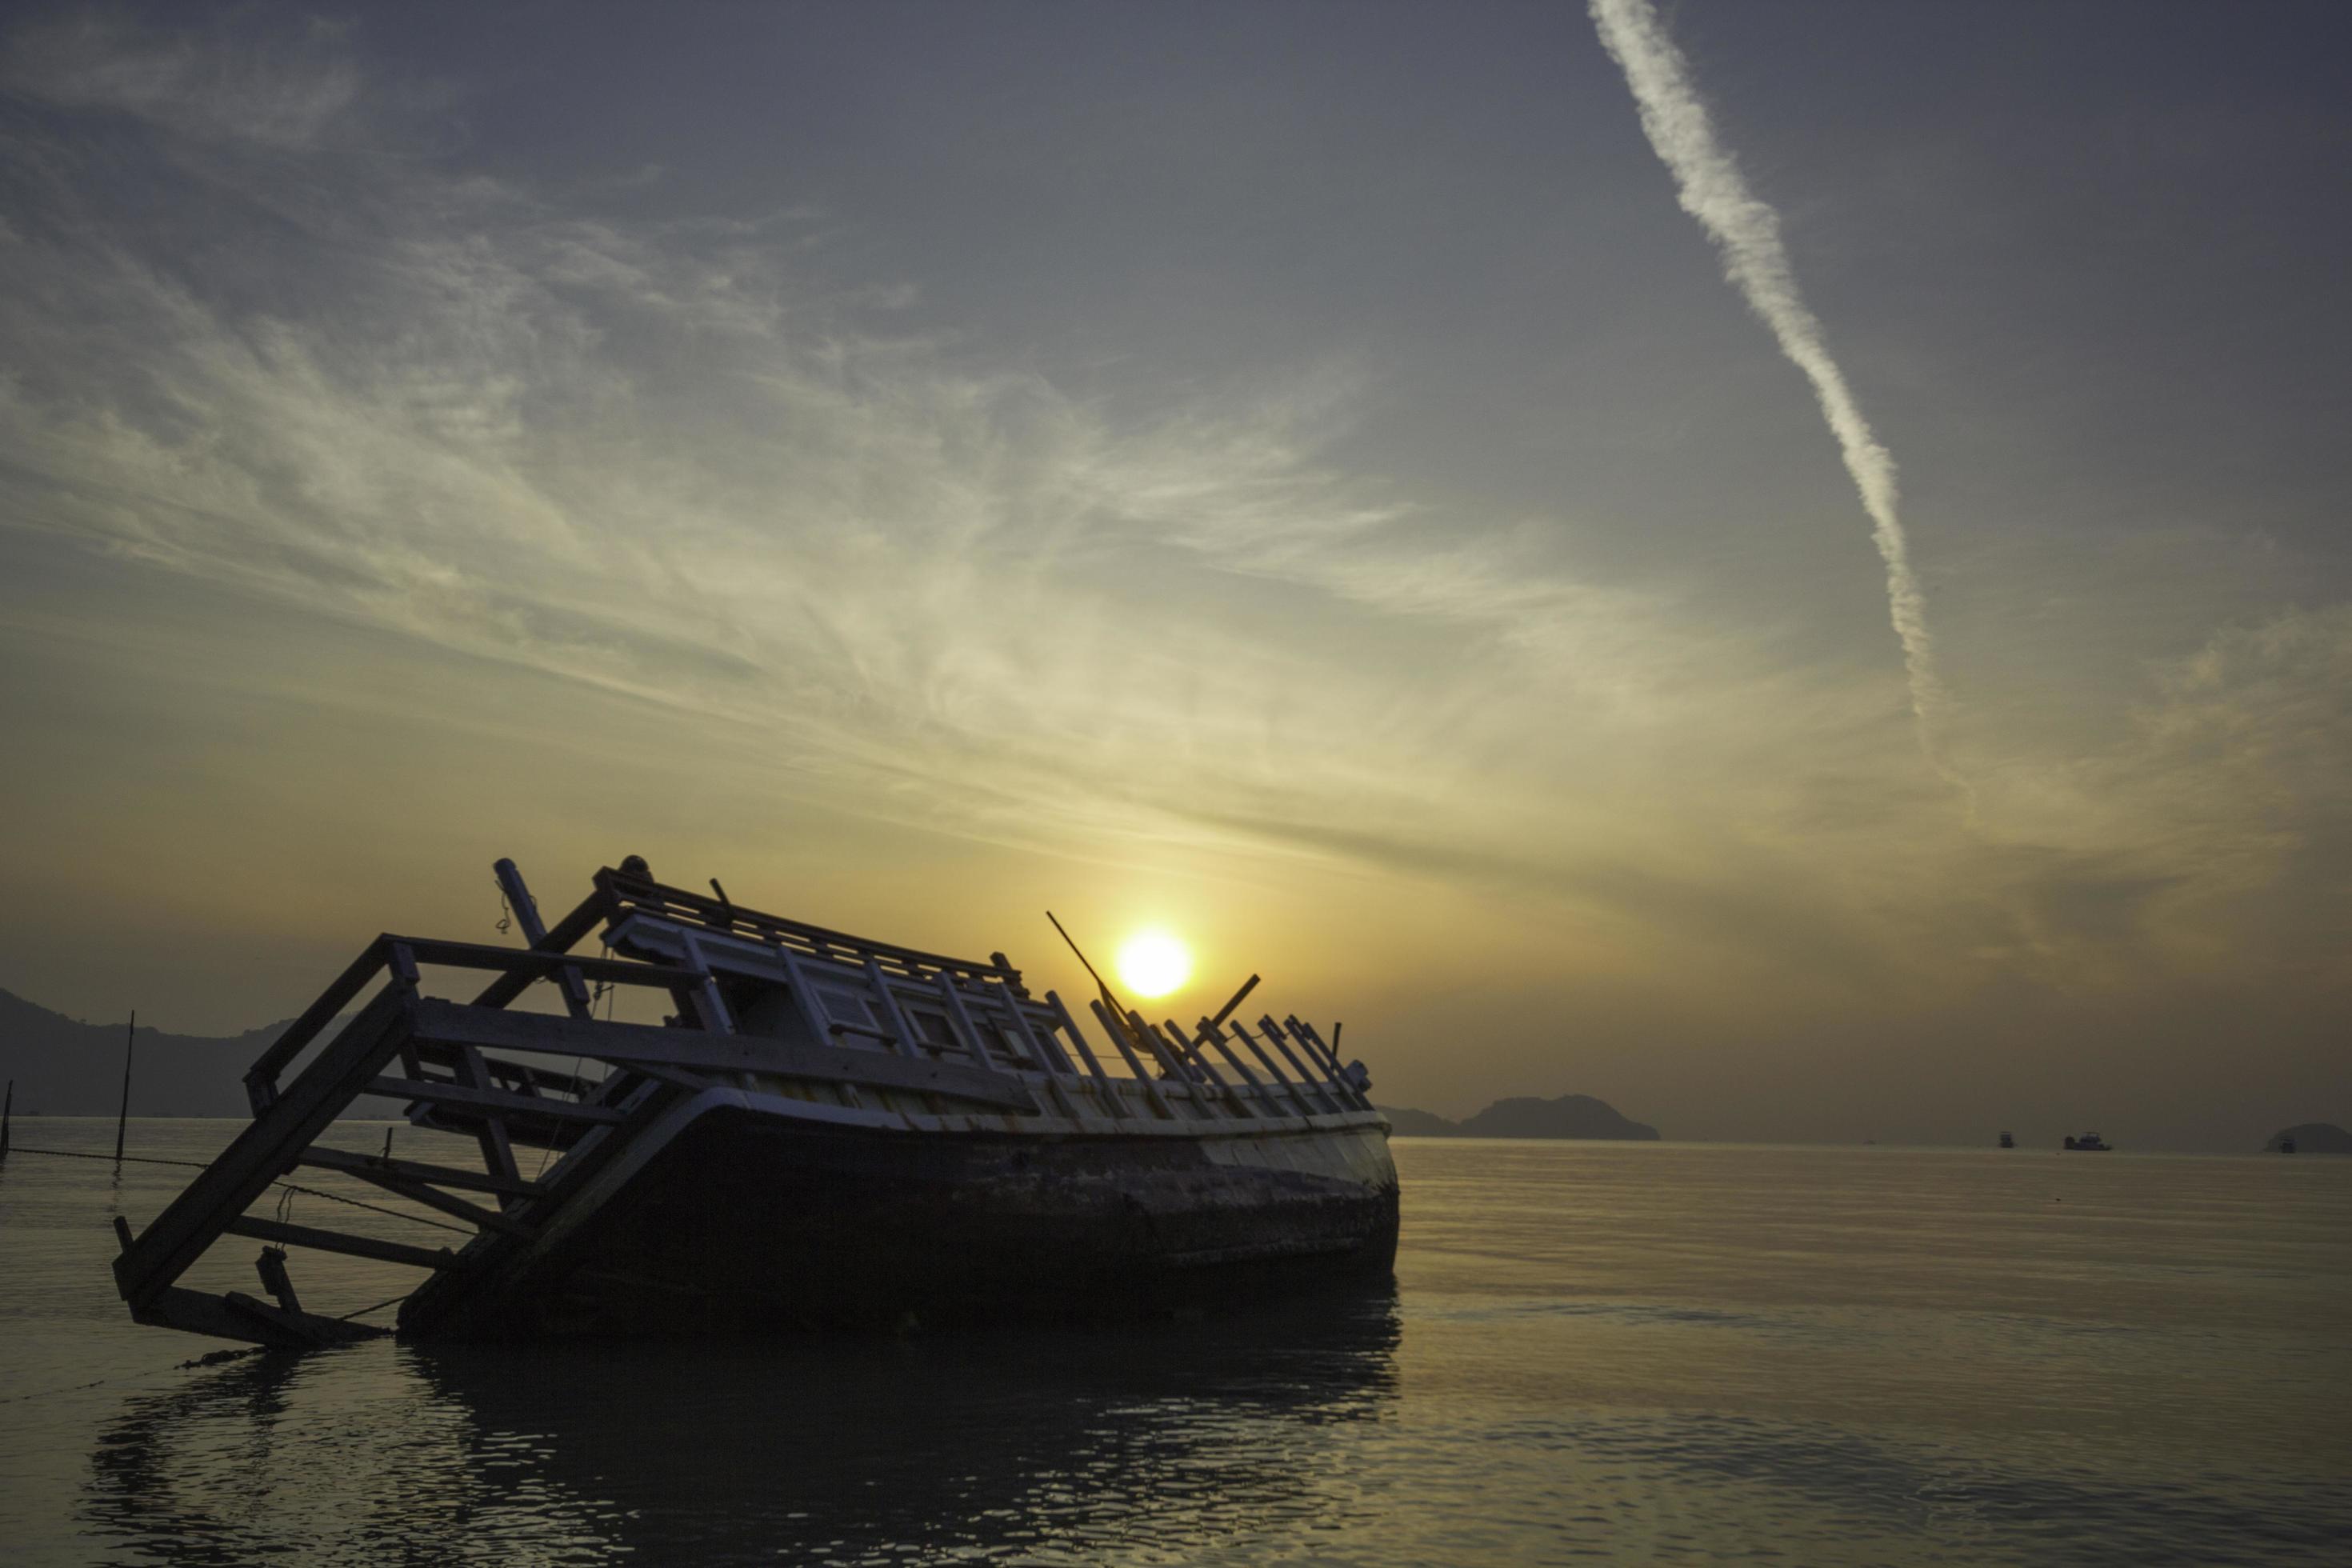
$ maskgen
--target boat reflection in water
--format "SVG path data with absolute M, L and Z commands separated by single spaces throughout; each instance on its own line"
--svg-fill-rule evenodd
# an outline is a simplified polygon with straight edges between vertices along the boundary
M 865 1563 L 945 1553 L 986 1562 L 1141 1547 L 1158 1560 L 1297 1548 L 1308 1531 L 1370 1512 L 1348 1463 L 1349 1426 L 1379 1417 L 1393 1400 L 1399 1323 L 1392 1283 L 1183 1322 L 908 1339 L 820 1338 L 737 1344 L 368 1345 L 299 1357 L 274 1353 L 233 1364 L 172 1393 L 134 1398 L 93 1458 L 83 1517 L 92 1530 L 177 1563 L 598 1560 L 627 1553 L 650 1561 L 750 1559 Z

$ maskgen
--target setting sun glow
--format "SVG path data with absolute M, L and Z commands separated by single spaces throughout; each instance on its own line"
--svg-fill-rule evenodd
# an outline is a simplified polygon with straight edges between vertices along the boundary
M 1164 931 L 1148 930 L 1130 938 L 1118 951 L 1117 966 L 1123 983 L 1132 992 L 1143 997 L 1155 998 L 1168 994 L 1181 986 L 1191 976 L 1192 962 L 1188 949 L 1179 939 Z

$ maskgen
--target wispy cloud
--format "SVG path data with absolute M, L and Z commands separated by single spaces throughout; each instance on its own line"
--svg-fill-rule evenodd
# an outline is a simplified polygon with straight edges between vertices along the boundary
M 1900 515 L 1895 464 L 1874 432 L 1828 346 L 1827 334 L 1799 289 L 1774 208 L 1753 194 L 1732 154 L 1722 143 L 1682 54 L 1661 25 L 1649 0 L 1590 0 L 1590 10 L 1605 47 L 1633 90 L 1645 135 L 1675 180 L 1680 204 L 1702 226 L 1722 253 L 1726 275 L 1811 385 L 1874 529 L 1874 539 L 1885 564 L 1891 620 L 1901 642 L 1922 744 L 1940 771 L 1959 783 L 1944 750 L 1942 725 L 1950 700 L 1937 671 L 1926 609 Z
M 221 13 L 203 33 L 153 33 L 100 11 L 15 27 L 7 38 L 7 65 L 0 76 L 10 89 L 63 107 L 107 111 L 153 122 L 175 133 L 208 142 L 240 142 L 289 151 L 316 148 L 360 103 L 363 79 L 343 47 L 345 28 L 314 17 L 289 34 L 268 26 L 276 18 L 251 11 Z
M 335 37 L 264 53 L 79 28 L 46 37 L 30 90 L 70 112 L 136 113 L 159 132 L 157 145 L 20 145 L 12 205 L 38 220 L 0 256 L 0 338 L 27 372 L 0 384 L 7 526 L 58 531 L 123 556 L 756 730 L 803 787 L 886 815 L 1018 840 L 1233 839 L 1232 822 L 1307 820 L 1339 799 L 1362 830 L 1434 840 L 1486 831 L 1467 799 L 1542 798 L 1541 763 L 1579 714 L 1606 725 L 1686 700 L 1702 649 L 1672 626 L 1668 600 L 1582 578 L 1541 527 L 1456 515 L 1435 519 L 1387 482 L 1338 471 L 1325 455 L 1351 422 L 1358 378 L 1326 367 L 1116 419 L 1036 374 L 1002 370 L 897 326 L 907 289 L 836 283 L 800 239 L 829 220 L 803 211 L 761 225 L 634 221 L 597 204 L 341 147 L 327 129 L 368 101 Z M 204 105 L 249 78 L 254 103 L 295 106 L 231 126 Z M 104 192 L 152 184 L 163 199 L 115 204 Z

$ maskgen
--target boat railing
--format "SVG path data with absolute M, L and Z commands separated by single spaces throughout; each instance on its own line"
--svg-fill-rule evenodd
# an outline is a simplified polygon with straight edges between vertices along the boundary
M 960 1060 L 982 1070 L 1034 1077 L 1066 1114 L 1077 1114 L 1077 1099 L 1092 1092 L 1098 1114 L 1130 1115 L 1129 1092 L 1103 1093 L 1119 1081 L 1139 1088 L 1150 1111 L 1162 1118 L 1208 1119 L 1334 1113 L 1371 1109 L 1318 1034 L 1297 1017 L 1260 1022 L 1289 1073 L 1238 1022 L 1232 1037 L 1208 1017 L 1189 1031 L 1171 1018 L 1157 1026 L 1101 998 L 1087 1005 L 1113 1049 L 1099 1054 L 1058 994 L 1030 992 L 1001 953 L 985 965 L 898 949 L 899 964 L 885 965 L 880 944 L 831 931 L 819 941 L 784 941 L 775 935 L 786 922 L 729 904 L 727 922 L 715 928 L 678 919 L 679 899 L 628 902 L 604 934 L 614 951 L 712 972 L 729 1017 L 772 999 L 761 1030 L 919 1058 Z M 1232 1047 L 1236 1038 L 1260 1066 L 1254 1071 Z
M 648 874 L 607 868 L 596 873 L 595 884 L 615 922 L 634 911 L 740 936 L 764 947 L 782 947 L 811 957 L 831 960 L 852 954 L 860 963 L 869 959 L 888 973 L 919 978 L 943 972 L 974 978 L 1001 979 L 1018 988 L 1022 975 L 998 954 L 988 964 L 865 938 L 738 905 L 723 897 L 709 897 L 654 880 Z

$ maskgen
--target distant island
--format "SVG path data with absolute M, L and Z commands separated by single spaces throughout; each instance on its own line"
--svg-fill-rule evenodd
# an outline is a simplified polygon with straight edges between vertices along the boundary
M 125 1042 L 125 1025 L 81 1023 L 0 988 L 0 1081 L 13 1080 L 15 1115 L 114 1116 L 121 1102 Z M 282 1022 L 226 1037 L 180 1036 L 141 1025 L 136 1033 L 129 1112 L 141 1117 L 249 1117 L 252 1113 L 242 1081 L 244 1073 L 286 1027 Z M 356 1115 L 398 1115 L 397 1102 L 364 1095 L 355 1108 Z
M 1404 1108 L 1378 1107 L 1390 1120 L 1393 1132 L 1402 1136 L 1656 1141 L 1662 1136 L 1654 1127 L 1629 1120 L 1601 1100 L 1584 1095 L 1566 1095 L 1551 1100 L 1528 1097 L 1501 1099 L 1476 1114 L 1458 1122 L 1426 1111 Z
M 2284 1141 L 2292 1140 L 2298 1153 L 2352 1154 L 2352 1132 L 2340 1126 L 2326 1122 L 2309 1122 L 2286 1128 L 2273 1135 L 2263 1147 L 2266 1152 L 2279 1152 Z

